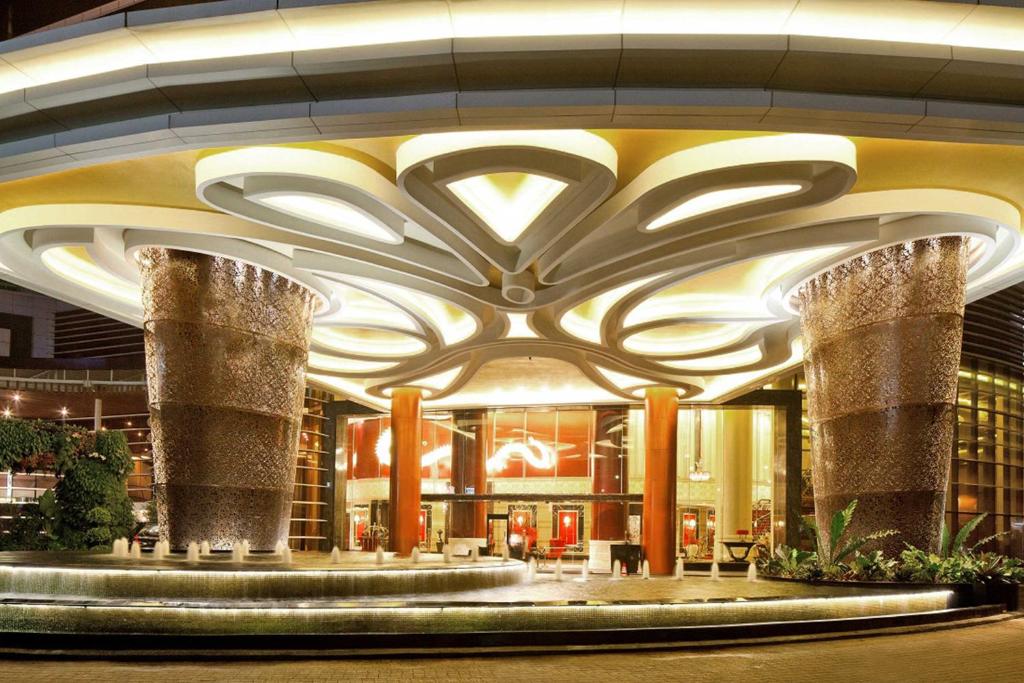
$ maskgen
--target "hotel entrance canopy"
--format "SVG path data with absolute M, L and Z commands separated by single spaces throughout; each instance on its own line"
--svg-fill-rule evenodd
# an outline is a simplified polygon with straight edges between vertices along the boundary
M 313 379 L 369 404 L 385 407 L 393 387 L 418 386 L 432 406 L 632 402 L 650 386 L 672 385 L 684 400 L 722 401 L 802 362 L 803 352 L 793 294 L 808 277 L 888 244 L 953 233 L 971 237 L 970 300 L 1021 280 L 1019 140 L 1024 132 L 1024 20 L 1016 10 L 996 6 L 932 2 L 672 2 L 257 1 L 198 4 L 122 14 L 0 43 L 0 181 L 0 275 L 133 324 L 140 324 L 136 253 L 155 245 L 214 254 L 256 264 L 312 288 L 321 298 L 309 367 Z

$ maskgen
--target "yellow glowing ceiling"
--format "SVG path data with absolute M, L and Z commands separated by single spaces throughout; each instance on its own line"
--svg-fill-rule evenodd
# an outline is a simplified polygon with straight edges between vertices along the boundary
M 447 187 L 494 231 L 504 241 L 514 243 L 533 222 L 537 217 L 566 187 L 566 183 L 534 174 L 514 172 L 502 172 L 474 176 L 452 182 Z
M 594 131 L 513 131 L 390 137 L 268 147 L 332 154 L 375 179 L 369 192 L 412 227 L 404 239 L 376 214 L 343 200 L 323 200 L 310 218 L 381 244 L 381 253 L 419 239 L 418 252 L 401 252 L 381 271 L 371 252 L 262 221 L 222 215 L 210 201 L 197 200 L 196 163 L 226 150 L 178 152 L 106 163 L 0 184 L 0 209 L 26 208 L 0 215 L 0 235 L 37 226 L 44 239 L 32 248 L 45 272 L 93 293 L 100 309 L 132 320 L 139 291 L 128 270 L 109 271 L 110 257 L 148 243 L 138 235 L 161 230 L 158 242 L 187 249 L 191 239 L 236 245 L 233 257 L 262 262 L 282 273 L 300 272 L 318 278 L 332 305 L 315 327 L 309 376 L 363 400 L 383 405 L 399 369 L 407 383 L 438 395 L 437 405 L 464 405 L 478 400 L 514 404 L 517 386 L 536 402 L 629 400 L 662 369 L 676 378 L 685 399 L 716 400 L 799 362 L 801 350 L 793 329 L 776 328 L 794 320 L 779 300 L 796 277 L 883 236 L 867 232 L 831 237 L 822 244 L 807 243 L 815 233 L 784 239 L 771 236 L 787 220 L 785 216 L 763 220 L 765 235 L 744 251 L 729 252 L 724 246 L 691 261 L 629 271 L 640 275 L 589 289 L 589 282 L 614 275 L 628 253 L 595 253 L 610 264 L 557 290 L 532 262 L 514 268 L 498 259 L 482 266 L 470 249 L 458 250 L 459 240 L 477 249 L 468 236 L 445 242 L 442 222 L 398 191 L 402 168 L 465 149 L 486 150 L 489 143 L 530 147 L 590 160 L 613 173 L 609 206 L 660 159 L 710 143 L 766 136 L 762 134 L 707 131 L 598 130 Z M 838 216 L 858 216 L 854 197 L 905 189 L 911 202 L 920 188 L 957 191 L 1024 207 L 1024 185 L 1015 180 L 1024 162 L 1024 149 L 1007 146 L 852 138 L 856 151 L 856 181 L 847 197 L 835 201 Z M 529 237 L 529 224 L 570 187 L 533 169 L 488 168 L 444 185 L 505 242 L 516 245 Z M 740 204 L 800 196 L 805 186 L 777 181 L 699 192 L 666 204 L 643 224 L 637 216 L 634 234 L 671 232 L 680 219 L 700 219 Z M 997 259 L 1001 269 L 1024 267 L 1024 255 L 1006 240 L 993 247 L 978 233 L 978 260 Z M 536 292 L 537 304 L 519 307 L 501 299 L 495 282 L 513 276 Z M 469 283 L 443 261 L 431 270 L 418 269 L 432 258 L 453 256 L 485 273 L 487 284 Z M 584 368 L 557 385 L 515 375 L 525 367 L 565 370 L 563 366 Z M 795 224 L 828 220 L 830 207 L 793 210 Z M 107 238 L 93 227 L 114 231 L 114 252 L 97 253 Z M 3 264 L 18 274 L 18 259 L 4 253 Z M 164 214 L 144 221 L 145 207 L 158 207 Z M 89 205 L 94 207 L 81 222 L 71 219 Z M 35 205 L 49 205 L 35 224 Z M 262 163 L 261 152 L 252 151 L 251 162 Z M 572 292 L 545 300 L 551 291 Z M 886 199 L 887 212 L 901 200 Z M 537 358 L 533 365 L 512 358 Z M 496 358 L 508 346 L 509 359 Z

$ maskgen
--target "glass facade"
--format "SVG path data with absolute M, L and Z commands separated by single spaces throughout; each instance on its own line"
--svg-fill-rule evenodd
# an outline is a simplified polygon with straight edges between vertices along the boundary
M 329 421 L 325 414 L 325 406 L 333 399 L 333 395 L 324 391 L 307 387 L 305 393 L 301 432 L 298 453 L 292 510 L 292 518 L 289 531 L 289 546 L 301 550 L 320 550 L 328 538 L 328 516 L 330 484 L 327 464 Z
M 1003 365 L 976 359 L 965 359 L 959 374 L 957 402 L 957 440 L 952 462 L 949 493 L 947 499 L 947 523 L 957 529 L 981 512 L 989 513 L 972 536 L 972 542 L 995 535 L 999 537 L 983 545 L 985 549 L 1024 556 L 1021 545 L 1024 523 L 1024 397 L 1020 378 L 1007 375 Z
M 496 552 L 505 538 L 514 546 L 528 536 L 540 548 L 558 547 L 560 556 L 579 559 L 589 554 L 592 539 L 640 542 L 641 502 L 644 483 L 644 414 L 641 406 L 605 408 L 590 407 L 489 409 L 485 413 L 486 490 L 475 492 L 486 500 L 489 551 Z M 775 466 L 786 443 L 776 407 L 682 406 L 679 411 L 677 438 L 677 549 L 680 554 L 697 559 L 724 558 L 719 539 L 736 538 L 772 540 L 775 488 L 785 483 L 775 480 Z M 350 548 L 374 548 L 373 531 L 386 525 L 390 447 L 390 417 L 349 417 L 344 449 L 347 467 L 348 541 Z M 426 413 L 422 422 L 423 444 L 421 547 L 433 549 L 449 537 L 449 499 L 453 498 L 451 462 L 454 417 L 446 413 Z M 609 534 L 602 524 L 623 532 Z

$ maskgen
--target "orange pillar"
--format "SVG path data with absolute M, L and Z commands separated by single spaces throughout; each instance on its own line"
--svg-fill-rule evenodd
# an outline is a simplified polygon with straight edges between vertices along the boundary
M 668 387 L 650 387 L 645 392 L 645 431 L 646 449 L 642 530 L 642 540 L 645 557 L 649 561 L 651 575 L 671 575 L 674 570 L 676 550 L 676 449 L 678 400 L 676 390 Z
M 391 399 L 392 417 L 391 421 L 392 437 L 390 477 L 389 532 L 390 549 L 401 555 L 409 555 L 419 542 L 419 524 L 421 493 L 422 396 L 420 388 L 395 388 Z

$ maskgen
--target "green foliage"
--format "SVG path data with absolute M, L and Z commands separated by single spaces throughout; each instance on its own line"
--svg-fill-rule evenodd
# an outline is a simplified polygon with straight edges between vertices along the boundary
M 24 459 L 42 450 L 42 446 L 36 429 L 32 428 L 32 423 L 20 420 L 4 419 L 0 421 L 0 470 L 17 469 L 17 465 Z
M 914 547 L 909 547 L 901 552 L 899 568 L 896 575 L 900 580 L 924 583 L 968 583 L 991 582 L 1018 583 L 1024 582 L 1024 565 L 1020 560 L 995 553 L 976 553 L 972 550 L 961 550 L 946 557 L 926 552 Z
M 784 545 L 776 546 L 775 553 L 766 558 L 759 558 L 759 568 L 762 573 L 790 578 L 806 579 L 813 578 L 818 572 L 818 565 L 816 552 L 802 550 Z
M 986 517 L 989 513 L 982 513 L 969 520 L 959 531 L 954 539 L 950 540 L 949 531 L 943 520 L 941 532 L 941 546 L 940 553 L 942 558 L 949 558 L 965 552 L 976 553 L 981 547 L 1007 533 L 1003 532 L 984 537 L 965 550 L 964 546 L 968 538 Z
M 31 471 L 39 469 L 46 469 L 60 472 L 79 447 L 86 432 L 60 424 L 37 420 L 1 419 L 0 424 L 0 470 Z
M 885 558 L 881 550 L 875 550 L 866 554 L 856 553 L 850 566 L 849 577 L 859 581 L 891 581 L 895 576 L 897 565 L 897 560 Z
M 14 524 L 12 533 L 5 543 L 9 548 L 32 549 L 85 549 L 110 545 L 115 538 L 129 535 L 134 522 L 131 502 L 126 491 L 126 478 L 132 467 L 131 453 L 123 432 L 101 432 L 95 435 L 56 424 L 37 421 L 3 420 L 0 424 L 0 468 L 5 462 L 9 468 L 26 463 L 36 465 L 46 456 L 58 477 L 57 487 L 40 498 L 39 505 L 26 507 Z
M 56 487 L 57 498 L 62 502 L 64 541 L 69 548 L 87 548 L 110 544 L 116 538 L 128 535 L 133 524 L 132 506 L 125 487 L 125 479 L 131 466 L 131 458 L 126 439 L 122 432 L 100 432 L 96 437 L 83 440 L 85 447 L 94 449 L 76 457 L 72 466 L 66 468 Z
M 59 508 L 54 494 L 51 489 L 38 498 L 38 505 L 25 507 L 14 519 L 10 534 L 0 537 L 0 550 L 60 550 L 64 547 L 58 535 L 58 524 Z
M 842 510 L 837 511 L 831 519 L 829 527 L 829 543 L 827 543 L 821 532 L 813 522 L 808 522 L 816 542 L 816 553 L 824 573 L 831 578 L 839 578 L 852 570 L 846 561 L 859 552 L 860 548 L 872 541 L 896 535 L 897 531 L 889 529 L 875 532 L 859 537 L 845 538 L 847 530 L 852 522 L 858 501 L 854 499 Z
M 837 511 L 830 521 L 831 547 L 827 547 L 823 536 L 812 522 L 807 525 L 812 532 L 817 546 L 816 553 L 779 545 L 771 557 L 758 563 L 763 574 L 806 580 L 818 580 L 901 581 L 919 583 L 1024 583 L 1024 562 L 994 553 L 979 553 L 978 549 L 997 536 L 985 537 L 969 548 L 965 548 L 966 540 L 984 518 L 984 514 L 973 519 L 952 539 L 943 527 L 941 554 L 931 553 L 909 546 L 896 558 L 886 558 L 880 549 L 863 554 L 860 549 L 869 541 L 894 535 L 896 531 L 886 530 L 852 538 L 845 538 L 858 503 L 855 499 L 845 509 Z

